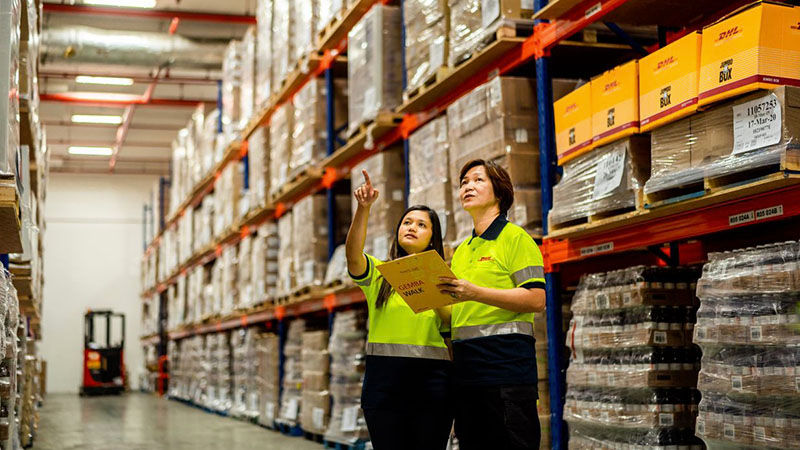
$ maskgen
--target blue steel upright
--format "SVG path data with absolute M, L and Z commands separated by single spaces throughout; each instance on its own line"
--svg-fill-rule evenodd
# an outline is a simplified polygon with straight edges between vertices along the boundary
M 565 393 L 565 369 L 563 365 L 562 345 L 563 341 L 561 305 L 559 291 L 559 280 L 556 272 L 545 273 L 546 289 L 546 304 L 548 347 L 548 373 L 550 397 L 551 427 L 552 447 L 557 450 L 566 449 L 568 436 L 565 422 L 563 420 L 563 409 Z M 552 103 L 552 81 L 549 69 L 549 58 L 544 57 L 536 59 L 536 76 L 539 134 L 541 192 L 543 231 L 546 236 L 548 229 L 548 216 L 552 207 L 553 187 L 555 183 L 557 168 L 554 122 Z M 548 0 L 534 0 L 534 10 L 539 11 L 547 5 Z

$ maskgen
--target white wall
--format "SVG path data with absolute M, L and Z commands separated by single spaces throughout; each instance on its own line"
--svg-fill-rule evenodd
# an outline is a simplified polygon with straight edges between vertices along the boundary
M 83 315 L 87 309 L 110 309 L 126 314 L 125 361 L 133 388 L 136 381 L 134 375 L 142 365 L 143 356 L 139 341 L 141 324 L 140 265 L 142 253 L 142 209 L 156 180 L 154 176 L 54 174 L 50 176 L 45 210 L 46 226 L 44 241 L 44 285 L 41 353 L 48 364 L 47 383 L 49 392 L 77 392 L 82 376 L 83 328 Z

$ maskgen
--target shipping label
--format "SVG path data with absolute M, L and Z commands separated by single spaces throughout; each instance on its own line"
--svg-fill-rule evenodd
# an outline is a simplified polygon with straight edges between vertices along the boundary
M 777 144 L 781 141 L 782 133 L 782 117 L 781 106 L 776 95 L 772 93 L 764 97 L 742 104 L 733 107 L 734 119 L 734 143 L 733 154 L 738 154 Z

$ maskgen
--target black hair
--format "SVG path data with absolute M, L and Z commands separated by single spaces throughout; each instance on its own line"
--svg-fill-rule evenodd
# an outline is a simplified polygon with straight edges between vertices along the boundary
M 403 221 L 408 214 L 413 211 L 423 211 L 428 213 L 431 222 L 432 232 L 431 238 L 428 246 L 425 250 L 435 250 L 444 259 L 442 230 L 438 214 L 432 209 L 424 205 L 416 205 L 407 209 L 401 217 L 396 226 L 391 246 L 390 247 L 388 260 L 392 260 L 409 255 L 399 244 L 398 237 L 399 229 Z M 387 301 L 393 290 L 390 284 L 383 278 L 376 301 L 376 307 L 381 308 Z

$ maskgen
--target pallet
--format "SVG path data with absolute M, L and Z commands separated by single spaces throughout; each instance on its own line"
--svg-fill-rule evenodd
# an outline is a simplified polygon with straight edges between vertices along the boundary
M 281 203 L 290 201 L 301 193 L 305 192 L 322 179 L 322 170 L 316 167 L 309 166 L 305 169 L 293 177 L 270 196 L 270 202 L 275 205 Z
M 334 450 L 365 450 L 367 441 L 363 441 L 359 440 L 353 443 L 343 443 L 325 439 L 324 442 L 324 448 Z
M 622 208 L 591 214 L 587 216 L 561 223 L 556 223 L 550 222 L 549 227 L 550 233 L 547 237 L 556 237 L 562 234 L 566 234 L 590 228 L 599 224 L 614 222 L 627 219 L 633 216 L 639 215 L 645 212 L 644 194 L 642 189 L 637 189 L 635 196 L 635 205 L 630 207 Z
M 402 115 L 386 111 L 381 111 L 375 118 L 369 119 L 356 126 L 349 130 L 347 134 L 348 140 L 352 140 L 357 136 L 361 134 L 366 134 L 374 124 L 383 123 L 399 124 L 402 119 Z M 372 136 L 374 140 L 376 137 Z
M 425 79 L 416 87 L 408 89 L 407 91 L 403 93 L 403 97 L 404 103 L 411 101 L 428 91 L 431 87 L 433 85 L 440 82 L 450 75 L 452 69 L 443 66 L 438 68 Z
M 456 69 L 474 56 L 481 53 L 485 48 L 498 41 L 518 38 L 523 39 L 530 37 L 533 33 L 533 22 L 520 22 L 522 23 L 504 24 L 500 25 L 494 33 L 489 33 L 476 44 L 472 49 L 458 55 L 454 59 L 453 69 Z
M 373 150 L 376 142 L 382 138 L 388 133 L 396 129 L 398 125 L 402 122 L 403 115 L 395 113 L 380 113 L 376 120 L 371 121 L 367 126 L 359 126 L 356 134 L 349 138 L 347 143 L 325 159 L 320 164 L 321 167 L 330 168 L 337 168 L 341 167 L 358 156 L 363 154 L 365 150 Z
M 303 431 L 301 427 L 296 424 L 290 423 L 282 419 L 274 421 L 275 426 L 275 430 L 285 435 L 294 437 L 298 437 L 303 436 Z
M 2 175 L 0 178 L 0 253 L 21 253 L 23 250 L 21 236 L 21 225 L 19 201 L 19 196 L 13 175 Z
M 322 434 L 312 433 L 314 432 L 303 431 L 303 435 L 304 439 L 311 441 L 316 443 L 323 444 L 324 440 L 324 438 Z
M 666 206 L 696 198 L 706 195 L 707 191 L 704 185 L 704 179 L 697 179 L 699 180 L 656 192 L 645 194 L 645 208 L 650 209 Z
M 316 48 L 320 51 L 336 49 L 343 40 L 347 38 L 348 33 L 356 24 L 376 2 L 376 0 L 355 0 L 352 5 L 345 10 L 337 13 L 333 20 L 319 31 L 316 41 Z

